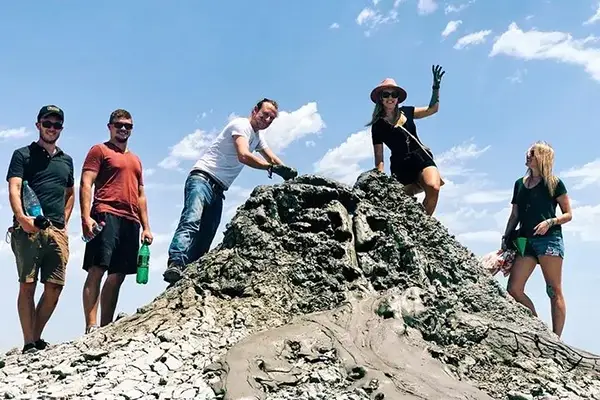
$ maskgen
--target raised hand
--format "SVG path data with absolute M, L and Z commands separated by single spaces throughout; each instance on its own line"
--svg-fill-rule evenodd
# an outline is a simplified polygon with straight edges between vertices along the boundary
M 434 88 L 439 88 L 440 86 L 441 80 L 443 76 L 445 73 L 440 65 L 434 65 L 432 66 L 433 80 L 433 84 Z

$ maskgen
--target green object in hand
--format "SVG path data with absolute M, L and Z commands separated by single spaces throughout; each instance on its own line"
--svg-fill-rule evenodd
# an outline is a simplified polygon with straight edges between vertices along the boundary
M 432 65 L 433 81 L 433 87 L 439 89 L 440 84 L 442 78 L 445 73 L 440 65 L 434 65 L 433 67 Z
M 137 272 L 136 277 L 136 282 L 139 284 L 145 284 L 148 282 L 149 272 L 149 266 L 150 252 L 148 243 L 145 240 L 140 248 L 138 254 Z
M 525 249 L 527 242 L 527 238 L 523 237 L 517 237 L 513 242 L 516 248 L 518 253 L 520 256 L 524 256 Z

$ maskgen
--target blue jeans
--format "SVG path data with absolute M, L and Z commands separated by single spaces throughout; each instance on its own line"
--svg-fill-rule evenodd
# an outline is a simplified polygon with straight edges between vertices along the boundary
M 184 196 L 184 205 L 178 225 L 169 248 L 168 263 L 183 267 L 198 260 L 209 250 L 221 220 L 224 195 L 223 190 L 217 183 L 206 176 L 194 171 L 188 175 L 185 183 Z

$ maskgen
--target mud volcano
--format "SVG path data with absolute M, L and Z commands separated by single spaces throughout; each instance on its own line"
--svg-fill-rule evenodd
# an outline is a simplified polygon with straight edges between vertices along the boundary
M 361 175 L 353 188 L 311 174 L 280 185 L 257 187 L 229 224 L 222 244 L 189 269 L 185 278 L 134 314 L 82 338 L 29 355 L 21 355 L 17 349 L 6 354 L 0 364 L 0 396 L 7 398 L 147 399 L 308 400 L 425 399 L 600 399 L 600 357 L 562 344 L 548 327 L 511 299 L 501 287 L 481 269 L 474 254 L 457 242 L 437 220 L 426 216 L 420 204 L 400 192 L 401 186 L 386 176 L 370 171 Z

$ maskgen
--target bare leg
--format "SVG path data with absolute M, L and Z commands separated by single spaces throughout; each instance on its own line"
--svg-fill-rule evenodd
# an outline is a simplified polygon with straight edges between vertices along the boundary
M 518 256 L 514 264 L 511 269 L 507 289 L 510 295 L 518 302 L 524 305 L 537 317 L 537 313 L 534 305 L 530 298 L 525 293 L 525 286 L 529 278 L 533 272 L 537 264 L 537 262 L 535 258 L 527 256 L 525 257 Z
M 115 274 L 109 274 L 106 279 L 102 289 L 101 300 L 101 326 L 105 326 L 112 322 L 117 305 L 120 288 L 125 278 L 124 274 L 113 273 Z
M 54 311 L 58 302 L 63 286 L 54 283 L 46 282 L 44 285 L 44 290 L 36 308 L 35 315 L 34 335 L 33 338 L 36 341 L 40 339 L 43 330 Z
M 553 332 L 560 337 L 562 334 L 566 318 L 566 305 L 562 289 L 562 269 L 563 259 L 558 256 L 539 256 L 540 263 L 547 287 L 547 293 L 550 298 Z
M 425 210 L 428 215 L 433 215 L 434 212 L 437 205 L 441 184 L 441 181 L 438 169 L 434 165 L 426 168 L 421 172 L 420 183 L 425 193 L 425 197 L 423 203 Z
M 23 336 L 24 344 L 26 344 L 34 342 L 35 307 L 34 297 L 36 286 L 36 282 L 30 283 L 20 283 L 17 305 Z
M 100 287 L 104 271 L 101 267 L 93 266 L 89 268 L 86 280 L 84 284 L 82 296 L 86 327 L 86 331 L 90 326 L 97 325 L 97 315 L 100 292 Z

